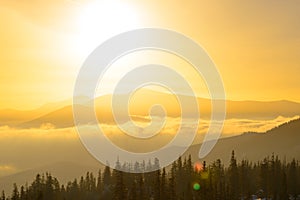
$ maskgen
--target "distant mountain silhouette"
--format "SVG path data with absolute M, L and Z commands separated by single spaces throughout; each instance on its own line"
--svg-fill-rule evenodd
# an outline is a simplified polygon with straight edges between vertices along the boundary
M 64 100 L 66 101 L 61 101 L 52 103 L 48 103 L 36 109 L 28 110 L 24 110 L 8 109 L 0 110 L 0 126 L 6 125 L 13 126 L 14 126 L 23 122 L 29 121 L 37 118 L 47 114 L 63 107 L 71 104 L 71 100 Z
M 279 116 L 288 117 L 293 117 L 296 115 L 300 115 L 300 103 L 290 102 L 292 101 L 274 101 L 270 102 L 248 101 L 233 101 L 227 100 L 227 119 L 233 118 L 252 119 L 273 119 Z M 135 120 L 145 120 L 144 117 L 149 115 L 149 109 L 153 105 L 158 103 L 162 104 L 167 112 L 169 117 L 181 117 L 181 110 L 176 98 L 172 94 L 157 92 L 150 90 L 144 90 L 131 100 L 130 109 L 130 113 L 135 116 Z M 33 119 L 33 113 L 29 113 L 26 121 L 24 121 L 26 117 L 26 113 L 22 115 L 16 114 L 11 114 L 9 118 L 13 121 L 18 121 L 18 117 L 21 116 L 23 121 L 16 126 L 20 128 L 39 128 L 42 124 L 49 123 L 54 125 L 54 127 L 60 128 L 71 127 L 74 125 L 73 120 L 72 105 L 68 105 L 42 115 L 40 115 Z M 114 122 L 111 110 L 111 105 L 112 95 L 104 95 L 106 96 L 101 96 L 95 99 L 95 106 L 98 119 L 103 123 L 107 123 L 109 124 Z M 197 98 L 198 102 L 200 113 L 202 119 L 209 119 L 211 114 L 211 101 L 203 98 Z M 5 119 L 8 121 L 5 117 L 5 112 L 1 114 L 0 118 L 0 124 L 4 125 L 6 122 L 1 120 Z M 195 108 L 191 108 L 187 111 L 191 114 L 198 111 Z M 115 98 L 123 98 L 125 101 L 125 95 L 119 95 Z M 186 96 L 181 97 L 187 99 L 194 97 Z M 86 109 L 83 105 L 82 111 L 84 114 Z M 16 125 L 16 123 L 10 124 L 7 125 Z M 12 118 L 16 116 L 16 120 Z
M 300 161 L 300 118 L 283 124 L 264 133 L 245 133 L 241 135 L 227 138 L 220 139 L 214 148 L 204 160 L 209 161 L 207 162 L 213 161 L 219 158 L 226 164 L 228 164 L 230 152 L 233 150 L 235 150 L 237 158 L 240 160 L 244 158 L 252 161 L 256 161 L 260 160 L 269 155 L 273 154 L 280 156 L 281 159 L 285 159 L 290 160 L 294 158 Z M 192 146 L 185 154 L 191 154 L 194 160 L 198 160 L 198 152 L 201 144 Z

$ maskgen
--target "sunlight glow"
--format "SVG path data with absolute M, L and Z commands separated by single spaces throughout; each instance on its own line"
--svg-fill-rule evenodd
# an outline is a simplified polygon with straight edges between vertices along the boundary
M 138 11 L 132 7 L 132 5 L 117 1 L 93 1 L 85 6 L 84 5 L 78 19 L 78 33 L 76 37 L 76 51 L 82 56 L 86 56 L 96 47 L 106 40 L 117 34 L 133 29 L 138 28 L 139 20 Z

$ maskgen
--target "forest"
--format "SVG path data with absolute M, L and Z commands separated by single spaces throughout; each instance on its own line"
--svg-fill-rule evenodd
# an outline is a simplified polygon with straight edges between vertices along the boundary
M 290 162 L 282 161 L 273 154 L 260 161 L 253 163 L 247 160 L 242 160 L 238 163 L 233 150 L 231 156 L 229 154 L 230 164 L 226 168 L 219 159 L 209 164 L 204 161 L 201 163 L 193 163 L 191 157 L 184 158 L 180 157 L 167 168 L 147 173 L 142 172 L 146 169 L 159 165 L 158 159 L 155 159 L 153 163 L 151 161 L 133 164 L 116 162 L 115 169 L 106 166 L 103 171 L 99 170 L 98 175 L 88 172 L 79 179 L 75 179 L 65 184 L 61 184 L 58 179 L 54 177 L 49 173 L 41 174 L 37 174 L 32 183 L 18 186 L 14 183 L 12 193 L 6 195 L 3 190 L 0 199 L 1 200 L 227 200 L 250 199 L 270 199 L 277 200 L 300 199 L 300 170 L 299 161 L 293 160 Z M 138 170 L 142 173 L 126 173 L 119 169 L 124 169 L 125 167 L 128 172 L 131 169 Z

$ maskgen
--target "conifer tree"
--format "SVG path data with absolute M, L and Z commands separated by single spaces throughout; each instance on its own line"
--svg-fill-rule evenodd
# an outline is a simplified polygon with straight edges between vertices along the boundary
M 165 168 L 162 169 L 161 182 L 160 189 L 161 195 L 160 195 L 162 200 L 167 199 L 168 199 L 167 194 L 167 190 L 166 186 L 167 182 L 166 177 L 166 172 Z
M 170 200 L 175 200 L 177 199 L 176 194 L 176 184 L 175 179 L 177 168 L 176 162 L 173 162 L 170 174 L 169 182 L 168 191 L 168 195 Z
M 123 172 L 115 169 L 113 175 L 114 173 L 114 179 L 112 180 L 115 180 L 114 190 L 113 197 L 114 200 L 124 200 L 125 198 L 125 186 L 123 180 Z
M 13 188 L 13 190 L 11 200 L 19 200 L 19 193 L 17 185 L 14 183 Z
M 160 177 L 161 179 L 160 175 L 161 176 L 160 170 L 156 170 L 154 173 L 155 177 L 154 182 L 154 199 L 156 200 L 160 200 L 161 190 L 160 192 L 161 186 L 161 182 Z
M 102 177 L 101 170 L 99 170 L 97 179 L 97 183 L 96 190 L 99 195 L 101 194 L 102 190 Z
M 3 191 L 2 189 L 1 200 L 6 200 L 4 189 Z
M 229 171 L 228 169 L 229 177 L 229 198 L 232 200 L 238 200 L 239 198 L 239 177 L 238 173 L 237 162 L 236 160 L 234 151 L 232 151 L 230 162 Z
M 298 175 L 297 174 L 297 168 L 295 159 L 293 159 L 289 166 L 288 173 L 288 186 L 289 190 L 288 188 L 288 193 L 292 195 L 295 199 L 297 197 L 298 181 L 300 180 L 297 180 Z

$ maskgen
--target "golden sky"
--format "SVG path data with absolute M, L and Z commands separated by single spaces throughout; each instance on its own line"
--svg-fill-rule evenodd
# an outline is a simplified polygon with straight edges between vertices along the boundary
M 50 1 L 30 0 L 26 1 L 14 0 L 1 0 L 0 8 L 0 108 L 31 109 L 50 102 L 71 98 L 77 73 L 86 56 L 102 41 L 118 33 L 135 28 L 150 27 L 157 27 L 171 29 L 184 34 L 196 41 L 205 48 L 218 67 L 223 79 L 228 99 L 239 100 L 275 100 L 286 99 L 300 102 L 300 84 L 299 80 L 300 68 L 300 1 L 294 0 L 270 0 L 262 1 L 258 0 L 246 1 L 231 0 L 225 1 L 203 1 L 199 0 L 189 1 L 160 1 L 156 0 L 140 1 L 136 0 L 128 1 L 102 1 L 56 0 Z

